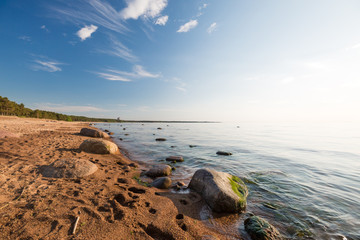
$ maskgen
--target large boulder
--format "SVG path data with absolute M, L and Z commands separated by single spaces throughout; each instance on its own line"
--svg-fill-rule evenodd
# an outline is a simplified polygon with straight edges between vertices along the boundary
M 87 139 L 80 145 L 79 149 L 85 152 L 100 154 L 114 154 L 118 152 L 118 148 L 117 145 L 109 141 L 100 139 Z
M 160 165 L 153 168 L 152 168 L 145 172 L 145 176 L 146 175 L 150 177 L 154 177 L 152 178 L 159 177 L 168 176 L 170 175 L 172 170 L 170 166 L 168 165 Z
M 80 132 L 80 135 L 92 137 L 101 138 L 109 138 L 110 136 L 106 133 L 96 129 L 84 128 L 82 128 Z
M 170 188 L 171 184 L 172 184 L 172 182 L 171 178 L 167 177 L 162 177 L 158 178 L 152 182 L 151 186 L 161 189 L 166 189 Z
M 201 169 L 196 171 L 191 180 L 189 184 L 189 188 L 201 194 L 204 199 L 212 209 L 216 212 L 227 212 L 231 213 L 244 211 L 246 207 L 246 198 L 248 194 L 247 188 L 243 181 L 237 177 L 231 175 L 227 173 L 222 172 L 218 172 L 214 170 L 210 169 Z
M 61 178 L 78 178 L 87 176 L 92 174 L 97 171 L 98 167 L 94 164 L 87 160 L 81 159 L 59 159 L 47 166 L 43 166 L 40 168 L 41 172 L 44 177 Z
M 266 220 L 261 218 L 257 216 L 253 216 L 248 218 L 244 221 L 245 229 L 247 231 L 250 236 L 252 240 L 274 240 L 283 239 L 281 235 L 276 228 L 267 222 Z

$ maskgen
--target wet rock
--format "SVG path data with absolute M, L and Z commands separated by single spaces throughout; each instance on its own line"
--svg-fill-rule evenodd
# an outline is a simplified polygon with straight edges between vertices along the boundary
M 270 224 L 264 219 L 261 218 L 257 216 L 253 216 L 248 218 L 244 221 L 245 229 L 251 237 L 252 240 L 274 240 L 283 239 L 281 235 L 275 227 Z
M 118 148 L 117 145 L 111 142 L 106 140 L 96 139 L 87 139 L 80 145 L 79 149 L 85 152 L 100 154 L 114 154 L 118 152 Z
M 166 158 L 166 161 L 173 162 L 173 163 L 178 162 L 183 162 L 184 160 L 182 156 L 170 156 Z
M 151 186 L 161 189 L 167 189 L 171 186 L 172 182 L 172 180 L 168 177 L 162 177 L 158 178 L 152 182 Z
M 80 132 L 80 135 L 92 137 L 101 138 L 109 138 L 109 135 L 106 133 L 96 129 L 84 128 L 82 128 Z
M 105 129 L 104 131 L 108 133 L 109 133 L 109 130 Z
M 170 175 L 172 170 L 170 166 L 166 165 L 160 165 L 154 168 L 149 169 L 146 173 L 144 174 L 150 177 L 159 177 L 168 176 Z
M 161 130 L 163 129 L 159 127 L 156 129 Z
M 130 163 L 128 166 L 135 168 L 138 168 L 140 166 L 136 163 Z
M 246 207 L 246 198 L 248 194 L 248 191 L 246 186 L 241 179 L 224 172 L 218 172 L 214 170 L 210 169 L 201 169 L 196 171 L 191 180 L 189 184 L 189 188 L 200 194 L 212 209 L 216 212 L 227 212 L 231 213 L 244 211 Z
M 129 134 L 124 134 L 125 136 L 129 136 Z
M 123 141 L 123 138 L 119 138 L 120 141 Z
M 157 138 L 154 140 L 159 141 L 166 141 L 166 138 Z
M 45 177 L 60 178 L 75 178 L 84 177 L 92 174 L 97 171 L 98 167 L 94 164 L 87 160 L 81 159 L 59 159 L 47 166 L 42 166 L 40 169 L 41 174 Z
M 112 132 L 107 133 L 110 135 L 114 135 L 114 133 Z
M 183 182 L 180 181 L 175 184 L 181 187 L 187 185 Z
M 219 155 L 229 156 L 233 154 L 230 152 L 221 151 L 217 151 L 216 154 Z

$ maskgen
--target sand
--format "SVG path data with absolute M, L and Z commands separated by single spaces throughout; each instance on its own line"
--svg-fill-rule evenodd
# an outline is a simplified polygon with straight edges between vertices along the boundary
M 90 124 L 11 117 L 0 117 L 0 239 L 183 239 L 240 239 L 239 233 L 217 224 L 217 220 L 222 220 L 221 216 L 211 220 L 201 220 L 200 215 L 206 214 L 206 205 L 200 196 L 195 193 L 180 194 L 166 190 L 161 190 L 141 185 L 133 178 L 140 175 L 141 167 L 133 167 L 129 166 L 132 162 L 121 154 L 107 155 L 93 154 L 82 152 L 78 149 L 80 144 L 90 137 L 85 137 L 78 134 L 81 128 Z M 41 167 L 46 166 L 58 159 L 68 159 L 70 158 L 85 159 L 89 160 L 99 168 L 94 174 L 80 179 L 48 178 L 42 176 L 40 171 Z M 73 228 L 77 218 L 79 218 L 75 234 L 73 234 Z M 235 215 L 229 218 L 237 219 Z M 228 215 L 223 219 L 229 219 Z

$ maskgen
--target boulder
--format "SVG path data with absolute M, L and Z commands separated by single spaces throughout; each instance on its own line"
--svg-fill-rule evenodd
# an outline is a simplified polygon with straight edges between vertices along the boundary
M 267 222 L 266 220 L 261 218 L 257 216 L 253 216 L 248 218 L 244 221 L 245 229 L 247 231 L 250 236 L 252 240 L 274 240 L 283 239 L 281 235 L 276 228 Z
M 160 165 L 154 168 L 149 169 L 145 174 L 146 175 L 150 177 L 158 177 L 169 176 L 171 174 L 171 170 L 172 170 L 170 166 L 166 165 Z
M 82 128 L 80 132 L 80 135 L 92 137 L 101 138 L 109 138 L 109 135 L 106 133 L 96 129 L 84 128 Z
M 166 141 L 166 139 L 164 138 L 157 138 L 154 140 L 159 141 Z M 154 135 L 154 134 L 153 133 L 153 135 Z
M 222 172 L 218 172 L 214 170 L 210 169 L 201 169 L 196 171 L 191 180 L 189 184 L 189 188 L 200 194 L 211 208 L 216 212 L 226 212 L 231 213 L 244 211 L 246 207 L 246 198 L 248 194 L 247 188 L 243 181 L 237 177 L 231 175 L 227 173 Z
M 151 186 L 161 189 L 167 189 L 171 186 L 172 182 L 171 178 L 167 177 L 162 177 L 158 178 L 152 182 Z
M 114 154 L 118 152 L 118 148 L 117 145 L 109 141 L 100 139 L 87 139 L 80 145 L 79 149 L 85 152 L 100 154 Z
M 94 164 L 87 160 L 81 159 L 59 159 L 47 166 L 43 166 L 39 169 L 44 177 L 59 178 L 78 178 L 87 176 L 92 174 L 97 171 L 98 167 Z
M 182 156 L 170 156 L 166 158 L 166 161 L 173 162 L 173 163 L 178 162 L 183 162 L 184 160 Z
M 217 151 L 216 154 L 219 155 L 229 156 L 233 154 L 230 152 L 221 151 Z

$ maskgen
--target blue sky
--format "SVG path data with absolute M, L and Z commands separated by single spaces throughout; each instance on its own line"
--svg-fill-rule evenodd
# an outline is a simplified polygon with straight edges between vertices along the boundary
M 360 121 L 360 1 L 354 0 L 272 0 L 247 1 L 237 0 L 222 1 L 208 0 L 78 0 L 71 1 L 18 0 L 2 0 L 0 6 L 0 95 L 24 103 L 27 107 L 86 116 L 132 119 L 165 120 L 283 121 Z

